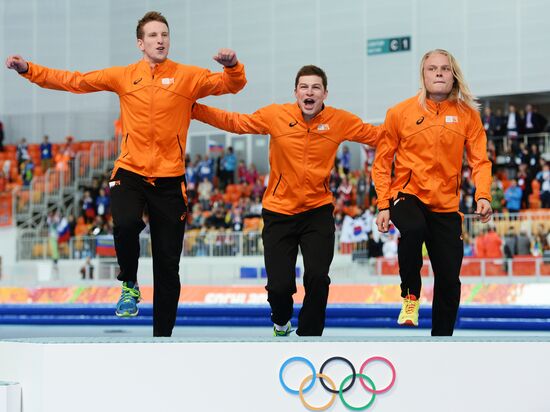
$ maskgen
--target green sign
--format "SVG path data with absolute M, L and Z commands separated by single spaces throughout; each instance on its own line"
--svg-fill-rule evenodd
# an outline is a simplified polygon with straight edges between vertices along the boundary
M 409 51 L 411 47 L 411 39 L 410 35 L 405 37 L 401 37 L 381 39 L 372 39 L 368 40 L 367 47 L 367 55 L 373 55 L 390 53 L 406 51 Z

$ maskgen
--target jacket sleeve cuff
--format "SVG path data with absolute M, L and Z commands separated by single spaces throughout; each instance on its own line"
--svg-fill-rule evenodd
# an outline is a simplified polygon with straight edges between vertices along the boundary
M 490 204 L 492 201 L 492 196 L 485 194 L 480 194 L 478 197 L 476 194 L 475 199 L 476 202 L 482 199 L 484 199 L 488 201 Z
M 389 204 L 389 200 L 379 200 L 377 206 L 379 211 L 384 210 L 388 210 L 390 206 Z
M 31 71 L 32 65 L 31 61 L 26 63 L 28 64 L 27 71 L 19 73 L 19 75 L 25 78 L 29 79 L 31 78 L 31 74 L 32 70 Z
M 233 72 L 240 72 L 244 69 L 244 65 L 238 61 L 237 62 L 235 65 L 231 66 L 224 66 L 224 71 Z

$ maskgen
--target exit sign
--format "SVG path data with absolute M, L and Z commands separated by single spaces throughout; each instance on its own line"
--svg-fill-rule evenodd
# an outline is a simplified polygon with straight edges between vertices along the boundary
M 372 39 L 368 40 L 367 47 L 367 55 L 374 55 L 390 53 L 398 52 L 409 51 L 411 46 L 411 36 L 406 36 L 404 37 L 400 37 L 380 39 Z

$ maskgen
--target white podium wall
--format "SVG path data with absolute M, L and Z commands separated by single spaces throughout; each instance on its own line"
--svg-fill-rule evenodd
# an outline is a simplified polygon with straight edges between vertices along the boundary
M 377 396 L 369 411 L 392 412 L 404 409 L 415 411 L 515 411 L 546 412 L 550 410 L 550 399 L 547 395 L 550 378 L 550 339 L 540 338 L 527 341 L 517 339 L 425 338 L 335 339 L 295 338 L 287 339 L 202 341 L 178 339 L 143 339 L 127 340 L 91 339 L 32 339 L 0 342 L 0 379 L 20 382 L 23 396 L 23 412 L 87 412 L 125 410 L 131 401 L 131 411 L 225 411 L 254 412 L 307 411 L 298 396 L 285 392 L 279 380 L 279 372 L 282 364 L 291 357 L 300 356 L 310 360 L 318 373 L 324 361 L 335 356 L 345 357 L 354 365 L 357 373 L 365 360 L 374 356 L 386 357 L 394 366 L 396 373 L 395 385 L 387 392 Z M 294 363 L 285 368 L 284 379 L 290 388 L 296 389 L 311 371 L 304 364 Z M 368 374 L 380 389 L 391 382 L 390 369 L 382 362 L 375 362 L 368 367 Z M 320 407 L 329 401 L 331 394 L 324 390 L 317 379 L 313 391 L 304 394 L 304 399 L 312 405 Z M 370 401 L 370 396 L 356 380 L 355 386 L 343 396 L 351 405 L 360 406 Z M 351 371 L 343 362 L 336 362 L 324 370 L 338 385 Z M 336 394 L 336 400 L 329 410 L 333 412 L 349 410 Z

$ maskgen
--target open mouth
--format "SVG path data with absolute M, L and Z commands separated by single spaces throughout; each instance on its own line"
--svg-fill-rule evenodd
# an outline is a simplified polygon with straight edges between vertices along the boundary
M 303 101 L 305 109 L 311 109 L 313 108 L 315 104 L 315 100 L 310 98 L 308 98 Z
M 165 49 L 165 47 L 160 46 L 162 47 L 157 47 L 156 50 L 161 52 L 162 51 L 166 50 Z

